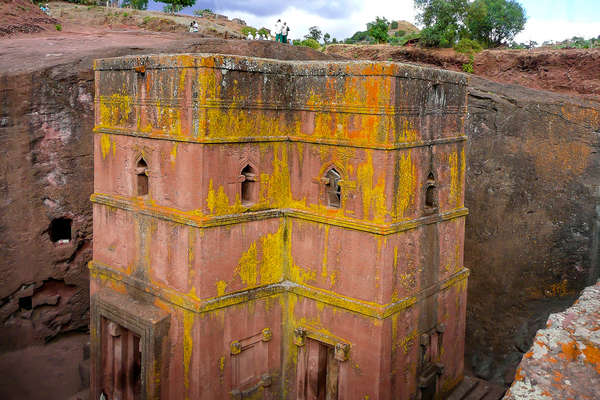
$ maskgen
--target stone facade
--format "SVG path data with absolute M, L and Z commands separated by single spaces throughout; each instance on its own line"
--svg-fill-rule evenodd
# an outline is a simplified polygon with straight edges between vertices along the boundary
M 463 365 L 467 270 L 463 267 L 464 222 L 466 77 L 461 74 L 391 63 L 349 62 L 289 62 L 215 55 L 168 55 L 98 60 L 95 65 L 96 103 L 94 146 L 94 257 L 90 264 L 92 311 L 92 396 L 178 399 L 252 398 L 347 399 L 435 398 L 449 392 L 462 379 Z

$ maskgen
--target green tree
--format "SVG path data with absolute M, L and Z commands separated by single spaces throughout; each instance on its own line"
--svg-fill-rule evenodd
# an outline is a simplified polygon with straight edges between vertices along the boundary
M 512 41 L 515 35 L 523 30 L 526 21 L 525 12 L 522 6 L 515 0 L 476 0 L 468 6 L 465 20 L 465 24 L 472 38 L 484 44 L 488 47 L 496 47 L 506 42 Z
M 320 29 L 316 26 L 313 26 L 309 28 L 309 34 L 307 35 L 305 35 L 305 39 L 312 39 L 318 42 L 320 39 L 322 35 L 322 33 Z
M 367 31 L 357 31 L 349 38 L 345 39 L 345 43 L 349 44 L 358 43 L 356 42 L 366 41 L 369 39 L 369 35 Z
M 185 7 L 193 6 L 195 4 L 195 0 L 160 0 L 160 2 L 167 4 L 163 7 L 163 11 L 166 12 L 171 13 L 175 13 L 180 11 Z
M 368 23 L 367 26 L 367 31 L 369 35 L 373 38 L 379 43 L 384 43 L 388 42 L 389 38 L 388 32 L 389 24 L 388 19 L 380 17 L 376 17 L 376 20 Z
M 131 8 L 141 10 L 146 10 L 148 6 L 148 0 L 123 0 L 121 7 L 126 8 Z
M 421 33 L 421 41 L 425 46 L 438 47 L 451 47 L 459 38 L 464 29 L 462 22 L 466 14 L 468 4 L 468 0 L 414 0 L 416 8 L 421 11 L 417 17 L 418 21 L 425 26 Z
M 193 11 L 194 15 L 201 16 L 202 18 L 202 16 L 214 14 L 211 9 L 206 8 L 201 10 L 199 9 Z
M 314 39 L 309 37 L 304 40 L 300 41 L 299 40 L 297 45 L 296 43 L 298 42 L 294 41 L 294 45 L 309 47 L 318 51 L 321 47 L 319 43 L 319 42 Z
M 241 34 L 245 37 L 247 37 L 249 33 L 250 34 L 252 38 L 256 38 L 257 33 L 257 29 L 253 27 L 249 26 L 245 26 L 241 28 Z
M 326 45 L 330 43 L 330 39 L 331 37 L 329 33 L 325 33 L 323 37 L 324 44 Z
M 264 38 L 269 38 L 271 34 L 269 30 L 264 27 L 261 27 L 257 32 L 258 35 L 263 37 Z

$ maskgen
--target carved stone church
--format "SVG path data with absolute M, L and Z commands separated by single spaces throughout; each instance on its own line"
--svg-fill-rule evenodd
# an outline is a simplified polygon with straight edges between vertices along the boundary
M 95 62 L 96 107 L 94 137 L 94 243 L 91 280 L 92 399 L 283 399 L 330 400 L 439 399 L 462 381 L 468 269 L 462 265 L 466 211 L 464 207 L 467 77 L 457 73 L 388 62 L 293 62 L 220 55 L 186 54 L 103 59 Z

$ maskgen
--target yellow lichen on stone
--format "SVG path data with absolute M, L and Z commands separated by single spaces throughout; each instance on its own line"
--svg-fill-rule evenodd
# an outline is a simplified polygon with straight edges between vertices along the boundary
M 112 127 L 126 124 L 129 118 L 131 111 L 131 106 L 132 102 L 130 97 L 126 94 L 121 94 L 115 93 L 109 97 L 105 96 L 101 96 L 100 101 L 100 126 Z
M 248 250 L 243 253 L 239 260 L 236 272 L 240 277 L 242 281 L 247 287 L 251 288 L 256 286 L 257 282 L 258 274 L 257 270 L 258 264 L 256 244 L 253 241 Z
M 262 262 L 260 268 L 260 284 L 267 284 L 279 282 L 283 279 L 283 273 L 282 269 L 284 245 L 283 228 L 282 224 L 275 233 L 265 235 L 261 238 L 262 248 Z
M 323 243 L 324 243 L 323 249 L 322 266 L 321 276 L 326 279 L 328 274 L 327 271 L 327 259 L 328 247 L 329 225 L 325 225 L 324 230 L 325 230 Z
M 402 119 L 398 140 L 400 142 L 413 142 L 417 140 L 419 136 L 419 132 L 413 125 L 410 120 Z
M 373 163 L 372 158 L 372 154 L 370 150 L 366 150 L 367 160 L 358 166 L 357 171 L 357 185 L 362 195 L 363 215 L 363 219 L 367 220 L 371 219 L 376 222 L 383 223 L 387 212 L 385 202 L 385 179 L 383 173 L 377 177 L 377 184 L 373 186 L 374 174 Z
M 271 175 L 268 179 L 267 188 L 267 197 L 271 203 L 271 207 L 277 207 L 281 208 L 286 207 L 291 196 L 290 177 L 288 163 L 288 147 L 279 143 L 275 143 L 274 148 L 273 171 Z
M 190 372 L 190 366 L 193 347 L 193 340 L 192 333 L 194 321 L 194 313 L 193 313 L 184 309 L 183 314 L 184 321 L 183 322 L 183 351 L 184 375 L 185 397 L 187 399 L 189 399 Z
M 461 202 L 462 194 L 462 183 L 464 180 L 465 169 L 465 165 L 464 148 L 461 152 L 460 157 L 457 151 L 454 151 L 449 154 L 449 165 L 451 178 L 450 187 L 450 196 L 449 200 L 450 206 L 458 207 L 462 206 Z
M 396 197 L 396 211 L 395 209 L 396 219 L 405 220 L 411 218 L 406 213 L 410 206 L 412 206 L 417 188 L 417 179 L 416 168 L 411 159 L 411 153 L 410 151 L 400 154 L 397 171 L 398 181 Z
M 229 198 L 225 192 L 223 186 L 219 186 L 218 190 L 215 192 L 212 179 L 209 182 L 209 187 L 206 202 L 207 202 L 207 206 L 211 214 L 217 216 L 237 213 L 243 210 L 240 199 L 236 197 L 236 201 L 231 205 Z
M 177 155 L 177 151 L 178 143 L 176 142 L 172 144 L 172 147 L 170 153 L 170 160 L 171 164 L 174 164 L 176 161 Z
M 216 284 L 217 290 L 217 294 L 218 296 L 222 296 L 224 295 L 226 290 L 227 284 L 225 281 L 221 280 L 219 280 Z
M 100 141 L 102 156 L 103 159 L 107 158 L 106 157 L 110 152 L 111 144 L 110 135 L 106 134 L 101 134 Z

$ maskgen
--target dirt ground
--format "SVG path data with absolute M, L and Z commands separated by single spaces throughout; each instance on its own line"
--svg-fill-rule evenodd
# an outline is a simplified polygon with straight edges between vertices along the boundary
M 201 37 L 215 37 L 239 39 L 243 38 L 241 31 L 244 25 L 236 21 L 212 15 L 201 17 L 197 16 L 174 14 L 166 14 L 162 12 L 98 6 L 94 5 L 82 5 L 59 1 L 49 2 L 50 16 L 43 13 L 37 5 L 28 0 L 0 0 L 0 37 L 17 37 L 23 34 L 42 32 L 64 31 L 69 32 L 86 32 L 92 28 L 101 28 L 101 30 L 139 30 L 163 32 L 188 32 L 189 24 L 195 20 L 199 26 L 199 30 L 195 35 Z
M 35 346 L 12 352 L 0 354 L 0 399 L 7 400 L 64 400 L 80 391 L 81 382 L 79 377 L 78 366 L 83 357 L 83 346 L 89 339 L 88 334 L 74 333 L 62 337 L 45 345 Z
M 515 84 L 535 89 L 547 90 L 564 94 L 580 96 L 591 100 L 600 101 L 600 49 L 562 49 L 541 48 L 530 50 L 485 50 L 475 55 L 473 62 L 473 74 L 487 78 L 497 82 Z M 363 59 L 383 61 L 409 62 L 462 72 L 463 66 L 471 61 L 467 55 L 456 52 L 452 49 L 426 49 L 415 47 L 403 47 L 387 45 L 329 45 L 326 53 L 353 59 Z

